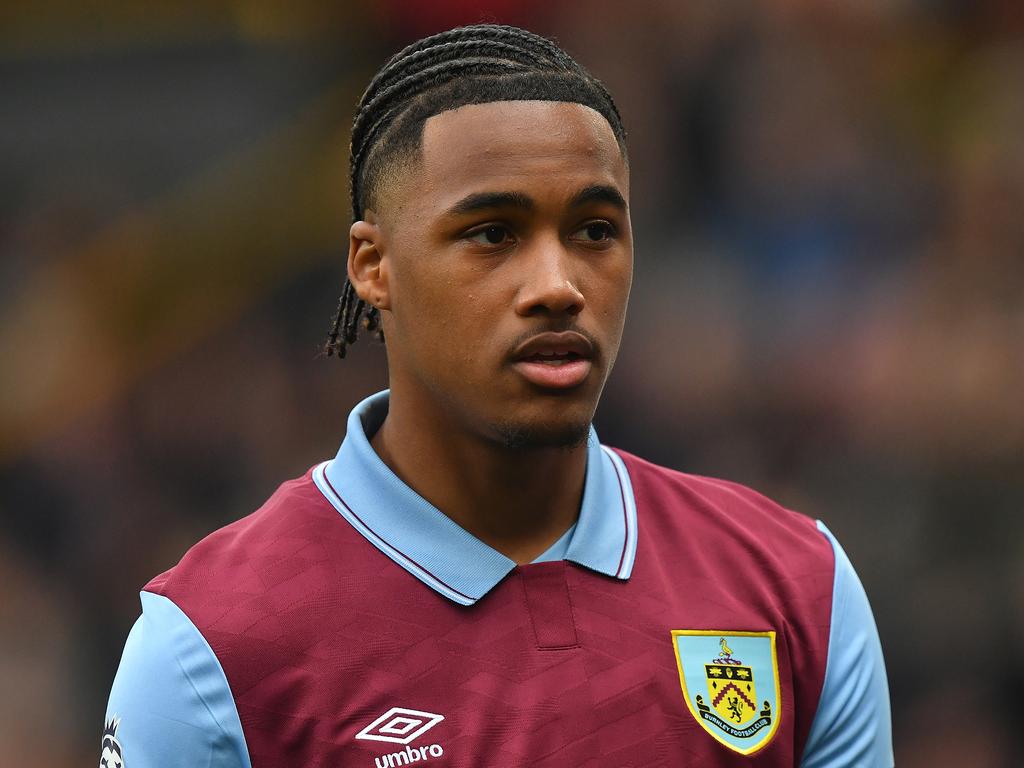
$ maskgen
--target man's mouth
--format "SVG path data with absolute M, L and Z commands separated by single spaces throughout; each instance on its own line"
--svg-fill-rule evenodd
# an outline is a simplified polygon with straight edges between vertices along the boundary
M 594 346 L 590 340 L 576 332 L 546 332 L 532 337 L 516 348 L 512 355 L 513 366 L 523 377 L 536 386 L 547 389 L 569 389 L 580 386 L 589 376 L 593 366 Z
M 585 359 L 579 354 L 569 350 L 554 350 L 548 351 L 538 352 L 522 359 L 522 362 L 535 363 L 539 363 L 554 366 L 558 366 L 575 361 Z

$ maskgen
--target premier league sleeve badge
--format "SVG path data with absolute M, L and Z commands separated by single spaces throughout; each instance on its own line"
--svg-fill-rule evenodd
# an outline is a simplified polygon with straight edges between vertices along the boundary
M 752 754 L 767 745 L 778 729 L 780 713 L 779 682 L 775 632 L 750 632 L 723 630 L 671 630 L 672 638 L 681 686 L 686 706 L 697 721 L 712 737 L 731 749 L 745 755 Z
M 122 747 L 117 737 L 117 730 L 120 723 L 119 719 L 115 717 L 105 722 L 101 743 L 101 754 L 99 768 L 124 768 Z

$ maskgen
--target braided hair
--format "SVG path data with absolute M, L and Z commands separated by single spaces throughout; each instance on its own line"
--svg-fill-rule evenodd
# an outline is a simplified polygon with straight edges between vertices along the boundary
M 625 134 L 619 113 L 605 86 L 550 40 L 514 26 L 482 24 L 452 29 L 417 41 L 393 56 L 373 78 L 360 99 L 351 134 L 350 175 L 353 222 L 362 219 L 366 210 L 375 206 L 384 181 L 403 164 L 414 160 L 420 149 L 423 125 L 428 117 L 466 105 L 501 101 L 534 100 L 576 103 L 592 108 L 607 120 L 624 155 Z M 383 340 L 379 310 L 360 298 L 347 277 L 324 349 L 324 355 L 344 358 L 347 346 L 356 341 L 360 326 Z

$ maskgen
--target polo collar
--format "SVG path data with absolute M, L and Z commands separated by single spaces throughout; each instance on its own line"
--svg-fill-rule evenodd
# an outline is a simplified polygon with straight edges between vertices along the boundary
M 374 546 L 415 577 L 455 603 L 473 605 L 516 567 L 516 563 L 472 535 L 402 482 L 378 456 L 366 436 L 376 433 L 387 413 L 390 392 L 386 390 L 359 402 L 348 418 L 347 433 L 335 458 L 316 466 L 311 477 L 320 491 L 345 519 Z M 630 577 L 635 557 L 637 537 L 636 509 L 629 476 L 619 455 L 601 445 L 592 426 L 587 441 L 587 466 L 580 514 L 565 549 L 563 558 L 605 575 L 624 580 Z

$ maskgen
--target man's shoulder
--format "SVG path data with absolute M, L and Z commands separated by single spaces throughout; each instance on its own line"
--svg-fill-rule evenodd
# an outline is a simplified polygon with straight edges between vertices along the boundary
M 331 526 L 337 515 L 312 480 L 313 467 L 301 476 L 283 482 L 257 510 L 208 534 L 188 549 L 176 565 L 154 578 L 144 587 L 144 591 L 165 594 L 205 583 L 211 587 L 210 579 L 232 579 L 237 588 L 246 589 L 245 584 L 251 580 L 251 588 L 256 589 L 261 582 L 259 571 L 272 563 L 309 547 L 315 542 L 322 542 L 325 535 L 341 533 L 348 526 Z
M 659 465 L 614 447 L 628 471 L 640 518 L 640 527 L 673 532 L 690 540 L 700 539 L 704 542 L 735 543 L 750 547 L 767 549 L 783 547 L 807 552 L 831 565 L 832 557 L 831 545 L 811 517 L 785 507 L 758 491 L 734 481 L 683 472 Z

